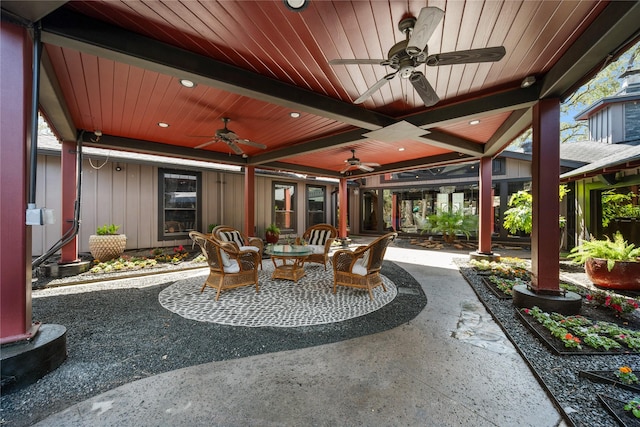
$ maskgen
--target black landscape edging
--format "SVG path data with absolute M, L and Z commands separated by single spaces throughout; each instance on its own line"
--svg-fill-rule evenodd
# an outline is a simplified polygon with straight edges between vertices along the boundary
M 640 418 L 637 418 L 630 414 L 630 412 L 624 410 L 623 407 L 627 402 L 607 396 L 606 395 L 598 394 L 599 399 L 603 405 L 607 410 L 618 422 L 621 426 L 626 427 L 640 427 Z
M 640 393 L 640 384 L 627 384 L 620 381 L 616 379 L 615 372 L 617 371 L 584 371 L 579 371 L 579 376 L 585 378 L 589 379 L 593 381 L 611 384 L 615 386 L 639 393 Z

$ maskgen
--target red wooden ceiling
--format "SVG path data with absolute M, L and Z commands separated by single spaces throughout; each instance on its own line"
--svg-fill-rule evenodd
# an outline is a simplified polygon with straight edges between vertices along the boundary
M 604 39 L 607 30 L 590 27 L 601 14 L 609 14 L 608 1 L 405 1 L 312 1 L 301 13 L 289 11 L 281 0 L 259 1 L 71 1 L 42 19 L 48 76 L 60 87 L 59 105 L 43 103 L 42 109 L 60 135 L 66 136 L 55 107 L 66 108 L 71 118 L 70 129 L 99 130 L 118 147 L 137 151 L 164 152 L 196 158 L 273 168 L 290 165 L 292 170 L 336 175 L 353 148 L 363 161 L 380 163 L 379 172 L 422 162 L 442 161 L 442 154 L 462 152 L 473 158 L 484 154 L 473 147 L 496 143 L 502 147 L 531 121 L 514 119 L 514 111 L 527 118 L 532 103 L 491 108 L 458 117 L 455 109 L 487 96 L 517 91 L 524 76 L 535 75 L 541 83 L 568 54 L 579 48 L 576 61 L 589 55 L 581 37 L 587 30 Z M 381 65 L 329 65 L 328 60 L 342 58 L 385 59 L 389 48 L 406 37 L 396 27 L 403 17 L 417 15 L 424 6 L 437 6 L 445 11 L 444 19 L 428 42 L 429 53 L 504 45 L 507 53 L 500 62 L 432 67 L 420 66 L 441 99 L 434 107 L 426 108 L 408 81 L 397 76 L 361 105 L 354 106 L 352 101 L 390 71 Z M 266 151 L 242 145 L 249 159 L 231 155 L 225 143 L 215 143 L 197 151 L 193 148 L 207 141 L 222 125 L 222 117 L 232 118 L 228 126 L 241 137 L 267 145 Z M 411 136 L 399 135 L 397 141 L 378 141 L 361 135 L 404 119 L 408 122 Z M 246 77 L 220 77 L 215 73 L 229 65 L 256 78 L 258 88 Z M 589 69 L 572 70 L 572 80 L 561 76 L 563 90 L 591 73 Z M 419 135 L 422 129 L 448 141 L 431 144 Z M 198 84 L 191 90 L 180 85 L 178 80 L 186 75 Z M 175 47 L 187 53 L 184 64 L 175 59 Z M 482 121 L 473 127 L 468 121 L 477 116 Z M 301 112 L 300 118 L 290 118 L 291 111 Z M 606 49 L 623 47 L 618 40 Z M 292 90 L 279 93 L 282 83 Z M 168 128 L 157 127 L 158 122 L 170 123 Z M 496 147 L 484 151 L 495 156 Z M 208 58 L 217 61 L 208 66 Z

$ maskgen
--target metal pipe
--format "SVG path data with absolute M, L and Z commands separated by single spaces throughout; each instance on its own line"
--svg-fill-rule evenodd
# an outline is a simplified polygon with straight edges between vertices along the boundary
M 28 198 L 28 204 L 35 207 L 36 199 L 37 160 L 38 117 L 40 76 L 40 63 L 42 50 L 41 35 L 41 25 L 38 21 L 33 28 L 33 53 L 32 92 L 31 115 L 31 136 L 30 165 L 30 178 Z
M 45 253 L 32 262 L 32 269 L 36 269 L 45 261 L 61 248 L 75 238 L 79 232 L 80 220 L 81 193 L 82 187 L 82 140 L 84 133 L 84 129 L 79 135 L 76 141 L 76 174 L 77 178 L 76 193 L 76 199 L 74 205 L 74 215 L 72 227 L 66 231 L 64 235 Z

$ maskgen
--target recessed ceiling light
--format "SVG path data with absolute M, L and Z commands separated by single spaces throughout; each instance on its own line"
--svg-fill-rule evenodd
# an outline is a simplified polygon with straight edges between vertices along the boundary
M 283 0 L 284 3 L 287 8 L 293 11 L 299 12 L 303 10 L 308 6 L 309 0 Z
M 298 118 L 300 117 L 300 113 L 298 112 L 291 112 L 290 115 L 290 117 L 294 118 Z
M 186 79 L 181 79 L 180 82 L 181 85 L 188 88 L 192 88 L 196 86 L 196 83 L 190 80 Z
M 398 147 L 398 151 L 405 151 L 405 148 L 404 147 L 400 147 L 399 149 Z
M 163 122 L 159 122 L 156 124 L 160 127 L 164 128 L 168 128 L 170 125 L 167 123 Z
M 475 119 L 477 120 L 472 120 L 468 123 L 471 125 L 476 125 L 480 123 L 480 120 L 479 120 Z

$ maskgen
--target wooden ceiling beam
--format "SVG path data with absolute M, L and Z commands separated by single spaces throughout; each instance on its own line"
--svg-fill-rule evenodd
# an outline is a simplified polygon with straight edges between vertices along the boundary
M 599 14 L 592 24 L 585 30 L 570 48 L 557 62 L 544 77 L 541 87 L 540 98 L 554 97 L 565 98 L 594 75 L 619 56 L 632 44 L 640 38 L 640 1 L 613 1 L 608 4 L 603 12 Z
M 328 118 L 365 129 L 374 130 L 396 122 L 391 117 L 361 108 L 357 106 L 283 82 L 201 55 L 141 35 L 67 10 L 57 10 L 42 20 L 42 42 L 72 49 L 178 78 L 189 78 L 212 87 L 304 112 Z

